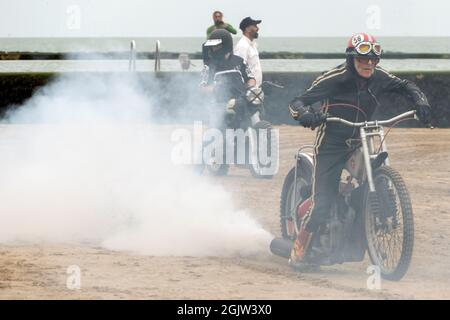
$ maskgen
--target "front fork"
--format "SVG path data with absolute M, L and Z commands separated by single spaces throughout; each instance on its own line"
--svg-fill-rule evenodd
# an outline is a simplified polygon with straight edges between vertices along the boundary
M 380 138 L 381 144 L 380 152 L 387 152 L 387 148 L 384 137 L 384 131 L 383 127 L 379 126 L 369 127 L 360 127 L 360 134 L 363 152 L 364 161 L 366 172 L 367 180 L 369 187 L 370 192 L 375 192 L 375 189 L 373 176 L 372 163 L 371 161 L 377 157 L 379 153 L 375 149 L 374 137 L 377 136 Z M 384 161 L 385 165 L 389 165 L 389 160 L 388 158 Z

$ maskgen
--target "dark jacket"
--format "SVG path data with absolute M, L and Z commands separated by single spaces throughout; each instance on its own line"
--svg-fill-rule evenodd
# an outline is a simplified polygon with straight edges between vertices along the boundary
M 352 122 L 358 122 L 366 120 L 370 120 L 376 108 L 380 105 L 379 98 L 382 94 L 396 92 L 410 100 L 414 105 L 421 104 L 428 104 L 426 97 L 416 85 L 410 81 L 401 79 L 391 74 L 380 67 L 377 66 L 373 75 L 369 79 L 365 79 L 357 75 L 356 71 L 347 62 L 323 74 L 317 78 L 306 92 L 295 98 L 294 101 L 299 100 L 305 105 L 311 105 L 320 101 L 325 105 L 338 104 L 348 104 L 356 106 L 363 110 L 363 112 L 353 108 L 341 107 L 334 107 L 326 108 L 322 111 L 327 113 L 331 116 L 339 117 Z M 344 139 L 353 138 L 359 136 L 359 131 L 337 123 L 326 123 L 325 133 Z
M 209 66 L 205 65 L 202 76 L 202 85 L 215 85 L 216 100 L 221 102 L 226 101 L 232 98 L 237 98 L 245 95 L 247 88 L 247 83 L 249 80 L 254 78 L 250 70 L 242 58 L 233 54 L 227 59 L 225 59 L 218 62 L 210 62 Z

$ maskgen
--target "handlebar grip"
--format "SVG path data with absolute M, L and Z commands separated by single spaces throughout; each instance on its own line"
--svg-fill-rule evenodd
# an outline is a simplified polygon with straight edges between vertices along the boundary
M 390 124 L 408 117 L 413 116 L 416 120 L 417 118 L 416 112 L 415 110 L 411 110 L 411 111 L 406 112 L 397 116 L 387 120 L 375 121 L 370 121 L 355 123 L 346 120 L 341 118 L 335 117 L 331 117 L 327 118 L 326 122 L 336 122 L 352 127 L 361 127 L 367 125 L 385 125 Z

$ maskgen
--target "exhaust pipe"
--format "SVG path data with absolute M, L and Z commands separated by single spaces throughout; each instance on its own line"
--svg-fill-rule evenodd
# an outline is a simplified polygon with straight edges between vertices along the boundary
M 281 238 L 276 238 L 271 241 L 270 245 L 270 249 L 273 254 L 284 258 L 289 259 L 290 257 L 294 242 L 293 241 Z

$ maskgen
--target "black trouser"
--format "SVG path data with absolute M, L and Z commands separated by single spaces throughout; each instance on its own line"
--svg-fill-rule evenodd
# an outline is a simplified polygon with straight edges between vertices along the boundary
M 346 138 L 333 135 L 332 132 L 326 132 L 324 124 L 318 130 L 315 144 L 313 182 L 312 189 L 312 205 L 310 210 L 304 219 L 304 227 L 309 232 L 315 232 L 321 224 L 325 221 L 329 214 L 332 205 L 335 200 L 339 190 L 339 185 L 342 171 L 352 151 L 346 142 Z

